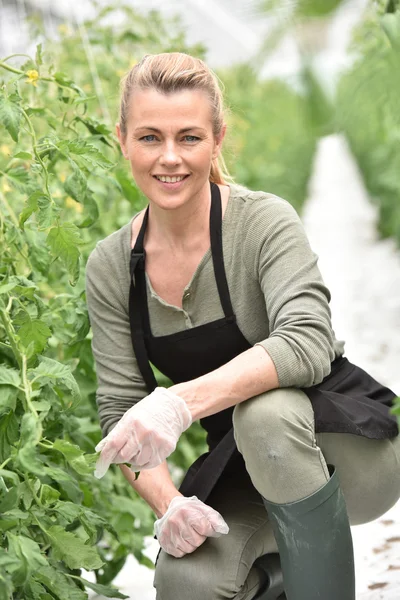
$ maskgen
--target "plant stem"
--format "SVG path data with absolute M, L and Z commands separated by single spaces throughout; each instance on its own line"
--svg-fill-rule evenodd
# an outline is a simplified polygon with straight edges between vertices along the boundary
M 42 167 L 44 173 L 45 183 L 46 190 L 49 198 L 52 204 L 55 204 L 51 194 L 49 186 L 49 177 L 47 169 L 37 149 L 37 140 L 35 132 L 30 119 L 24 109 L 21 109 L 23 116 L 26 121 L 31 135 L 33 140 L 33 149 L 35 157 Z
M 8 463 L 9 462 L 12 460 L 12 457 L 8 457 L 0 466 L 0 470 L 2 470 Z
M 9 309 L 5 310 L 0 310 L 0 317 L 2 321 L 8 337 L 12 350 L 20 368 L 22 368 L 22 355 L 18 347 L 18 344 L 15 336 L 15 332 L 10 318 L 8 312 L 9 314 Z
M 38 442 L 38 445 L 43 447 L 47 449 L 52 449 L 53 447 L 53 445 L 48 445 L 41 442 Z
M 0 67 L 4 68 L 4 69 L 17 74 L 24 74 L 24 72 L 22 70 L 12 67 L 9 65 L 8 65 L 2 61 L 0 61 Z
M 27 356 L 20 351 L 11 320 L 9 316 L 9 312 L 11 309 L 12 301 L 12 297 L 10 297 L 9 304 L 5 310 L 0 310 L 0 316 L 7 334 L 16 359 L 21 370 L 23 389 L 27 405 L 30 411 L 34 414 L 36 418 L 39 418 L 36 410 L 32 403 L 31 398 L 32 388 L 27 376 Z
M 27 57 L 29 60 L 31 57 L 29 55 L 20 53 L 14 53 L 16 54 L 12 54 L 2 59 L 3 61 L 4 62 L 12 58 L 19 56 Z
M 38 418 L 38 414 L 35 408 L 32 403 L 31 398 L 31 391 L 32 393 L 31 383 L 27 377 L 27 358 L 25 354 L 22 354 L 22 366 L 21 370 L 25 396 L 27 403 L 28 407 L 33 414 Z

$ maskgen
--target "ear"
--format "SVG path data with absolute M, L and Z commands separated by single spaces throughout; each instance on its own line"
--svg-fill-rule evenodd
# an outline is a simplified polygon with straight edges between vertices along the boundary
M 116 132 L 120 145 L 122 153 L 125 159 L 128 159 L 127 149 L 126 148 L 125 139 L 122 134 L 121 132 L 120 125 L 118 122 L 116 125 Z
M 222 144 L 225 136 L 227 127 L 226 123 L 224 123 L 221 129 L 219 136 L 215 138 L 214 144 L 213 159 L 217 158 L 220 153 L 222 148 Z

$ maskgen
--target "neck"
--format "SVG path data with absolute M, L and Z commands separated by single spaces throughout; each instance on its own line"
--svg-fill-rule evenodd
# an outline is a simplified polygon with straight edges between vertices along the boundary
M 150 204 L 149 220 L 147 234 L 149 240 L 149 238 L 171 248 L 184 248 L 192 245 L 206 234 L 208 238 L 209 226 L 209 219 L 211 200 L 210 184 L 207 182 L 194 201 L 186 204 L 174 210 L 164 210 L 153 204 Z

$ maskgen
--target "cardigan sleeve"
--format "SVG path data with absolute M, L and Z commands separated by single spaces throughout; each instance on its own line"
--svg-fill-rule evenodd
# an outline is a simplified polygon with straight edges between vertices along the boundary
M 103 249 L 101 242 L 92 252 L 87 263 L 86 274 L 86 293 L 89 316 L 93 334 L 92 349 L 95 360 L 98 385 L 96 396 L 101 429 L 105 437 L 130 407 L 148 394 L 147 389 L 142 377 L 132 347 L 128 309 L 129 271 L 124 278 L 119 265 L 124 265 L 123 257 L 116 256 L 114 247 L 112 252 Z
M 286 201 L 278 197 L 266 195 L 253 201 L 244 228 L 245 233 L 244 258 L 252 275 L 257 278 L 264 297 L 269 324 L 269 334 L 268 338 L 258 342 L 269 354 L 276 368 L 280 387 L 308 387 L 320 383 L 331 371 L 331 363 L 335 357 L 334 341 L 329 304 L 330 294 L 323 281 L 317 265 L 318 257 L 312 251 L 302 224 L 294 208 Z

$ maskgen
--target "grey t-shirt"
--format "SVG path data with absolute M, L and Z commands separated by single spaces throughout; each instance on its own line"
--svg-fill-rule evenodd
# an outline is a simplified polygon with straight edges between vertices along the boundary
M 222 224 L 224 262 L 231 299 L 239 328 L 249 343 L 262 345 L 275 363 L 280 387 L 308 387 L 318 383 L 330 372 L 330 364 L 334 358 L 343 354 L 344 343 L 336 340 L 331 324 L 329 304 L 330 294 L 323 281 L 317 265 L 317 257 L 312 251 L 297 213 L 287 201 L 273 195 L 262 192 L 253 192 L 237 185 L 231 185 L 229 198 Z M 131 222 L 98 243 L 87 262 L 86 281 L 87 300 L 93 335 L 92 347 L 96 363 L 98 383 L 97 398 L 101 428 L 104 436 L 132 405 L 147 395 L 147 390 L 137 364 L 131 343 L 128 305 L 130 281 L 129 266 L 131 247 Z M 184 292 L 182 308 L 170 305 L 157 295 L 146 274 L 150 322 L 153 335 L 166 335 L 204 324 L 223 317 L 214 275 L 211 252 L 208 248 Z

